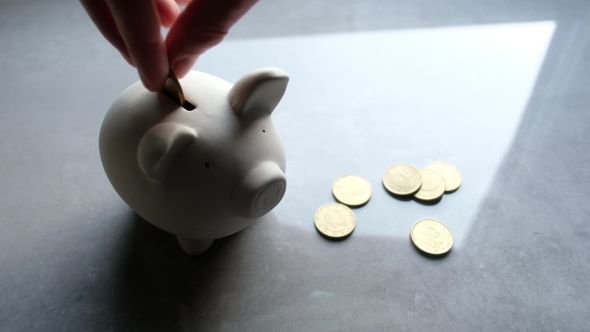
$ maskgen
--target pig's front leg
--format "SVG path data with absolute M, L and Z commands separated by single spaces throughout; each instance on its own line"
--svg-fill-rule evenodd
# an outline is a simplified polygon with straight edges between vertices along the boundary
M 184 238 L 186 237 L 177 236 L 178 241 L 181 247 L 186 254 L 194 256 L 199 255 L 207 251 L 212 244 L 214 240 L 199 240 Z

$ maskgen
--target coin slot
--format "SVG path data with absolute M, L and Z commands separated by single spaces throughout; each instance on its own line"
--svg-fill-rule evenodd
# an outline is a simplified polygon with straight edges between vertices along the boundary
M 186 110 L 191 111 L 195 109 L 197 107 L 186 99 L 183 104 L 181 106 Z
M 185 98 L 181 85 L 177 78 L 172 70 L 170 70 L 166 81 L 164 87 L 160 91 L 171 99 L 177 104 L 186 110 L 190 111 L 195 109 L 197 107 Z

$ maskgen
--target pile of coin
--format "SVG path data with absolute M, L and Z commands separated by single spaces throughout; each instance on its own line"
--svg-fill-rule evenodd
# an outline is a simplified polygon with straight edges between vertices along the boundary
M 423 169 L 419 170 L 412 166 L 407 164 L 396 164 L 387 169 L 383 176 L 383 186 L 390 192 L 395 195 L 404 196 L 413 194 L 415 198 L 425 201 L 433 201 L 441 198 L 445 192 L 452 192 L 458 189 L 462 182 L 462 174 L 452 165 L 445 162 L 438 161 L 429 164 Z
M 410 196 L 423 201 L 434 201 L 440 199 L 445 192 L 452 192 L 458 189 L 462 182 L 462 176 L 458 169 L 446 162 L 437 161 L 429 164 L 423 169 L 419 169 L 407 164 L 396 164 L 387 169 L 382 178 L 383 185 L 387 191 L 396 196 Z M 372 194 L 372 187 L 366 179 L 355 175 L 346 175 L 337 179 L 332 186 L 333 197 L 340 203 L 331 203 L 323 206 L 315 213 L 315 227 L 324 236 L 334 239 L 342 239 L 347 237 L 353 232 L 356 225 L 356 218 L 353 212 L 349 207 L 359 207 L 365 205 L 369 200 Z M 422 219 L 415 223 L 412 228 L 410 234 L 411 241 L 418 250 L 431 255 L 443 255 L 451 250 L 453 243 L 453 236 L 448 226 L 436 219 Z

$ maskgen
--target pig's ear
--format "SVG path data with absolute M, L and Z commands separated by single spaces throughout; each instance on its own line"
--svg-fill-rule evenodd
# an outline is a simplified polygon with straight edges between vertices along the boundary
M 245 75 L 233 86 L 228 95 L 229 102 L 233 110 L 238 114 L 244 114 L 254 109 L 258 109 L 270 113 L 273 111 L 282 98 L 285 92 L 288 83 L 289 77 L 283 70 L 276 68 L 262 68 L 250 72 Z
M 154 181 L 162 183 L 166 180 L 175 162 L 181 153 L 195 141 L 197 134 L 194 129 L 181 124 L 173 123 L 162 123 L 151 128 L 143 137 L 140 142 L 138 150 L 138 160 L 141 170 Z

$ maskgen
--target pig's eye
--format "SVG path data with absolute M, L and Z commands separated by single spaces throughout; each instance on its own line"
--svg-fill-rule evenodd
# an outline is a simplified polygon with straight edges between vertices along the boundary
M 267 131 L 264 129 L 261 131 L 264 133 Z
M 205 163 L 205 168 L 210 168 L 211 167 L 210 163 Z

